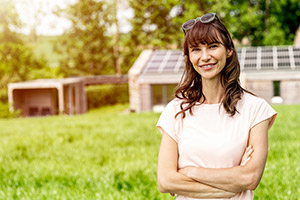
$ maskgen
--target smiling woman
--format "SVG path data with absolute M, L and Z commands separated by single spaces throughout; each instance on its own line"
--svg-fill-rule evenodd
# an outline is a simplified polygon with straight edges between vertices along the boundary
M 188 199 L 210 199 L 214 198 L 223 199 L 230 198 L 236 200 L 240 199 L 247 200 L 253 200 L 253 191 L 259 183 L 266 163 L 268 148 L 268 130 L 272 125 L 277 114 L 265 101 L 242 88 L 239 81 L 240 69 L 236 51 L 229 33 L 215 13 L 209 13 L 194 20 L 190 20 L 182 26 L 185 34 L 184 51 L 186 58 L 186 64 L 184 73 L 175 93 L 176 98 L 169 103 L 161 115 L 157 125 L 162 134 L 161 144 L 159 154 L 157 171 L 159 190 L 165 193 L 177 194 L 177 200 Z

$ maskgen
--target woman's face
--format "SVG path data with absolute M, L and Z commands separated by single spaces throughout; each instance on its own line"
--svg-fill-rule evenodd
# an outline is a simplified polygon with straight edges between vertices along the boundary
M 205 44 L 201 43 L 196 46 L 189 46 L 189 55 L 190 61 L 192 64 L 195 70 L 201 75 L 202 79 L 203 80 L 207 79 L 208 80 L 217 79 L 215 78 L 220 78 L 220 73 L 225 66 L 227 57 L 231 56 L 232 52 L 227 50 L 226 49 L 221 43 L 214 42 L 209 44 Z

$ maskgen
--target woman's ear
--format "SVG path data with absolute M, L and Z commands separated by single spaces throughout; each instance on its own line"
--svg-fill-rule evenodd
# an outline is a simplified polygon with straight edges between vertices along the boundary
M 231 57 L 232 53 L 233 55 L 233 50 L 227 50 L 227 58 Z

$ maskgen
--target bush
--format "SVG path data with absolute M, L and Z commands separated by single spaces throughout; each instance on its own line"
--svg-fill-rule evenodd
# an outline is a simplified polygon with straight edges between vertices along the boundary
M 105 85 L 101 85 L 91 86 L 86 87 L 87 97 L 88 109 L 98 108 L 103 106 L 110 105 L 126 103 L 130 102 L 129 101 L 128 88 L 128 84 L 122 84 L 116 85 L 109 84 Z
M 7 88 L 0 88 L 0 104 L 1 102 L 4 103 L 8 102 L 8 99 Z
M 4 103 L 0 102 L 0 118 L 11 118 L 19 116 L 20 112 L 21 111 L 16 111 L 11 113 L 9 110 L 9 105 Z

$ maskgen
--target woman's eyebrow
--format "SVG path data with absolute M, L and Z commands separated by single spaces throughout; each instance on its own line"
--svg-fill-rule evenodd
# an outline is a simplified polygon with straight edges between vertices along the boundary
M 190 43 L 189 48 L 192 48 L 199 47 L 199 45 L 195 44 L 191 44 Z
M 216 41 L 214 42 L 207 43 L 207 45 L 218 44 L 219 44 L 221 43 Z

